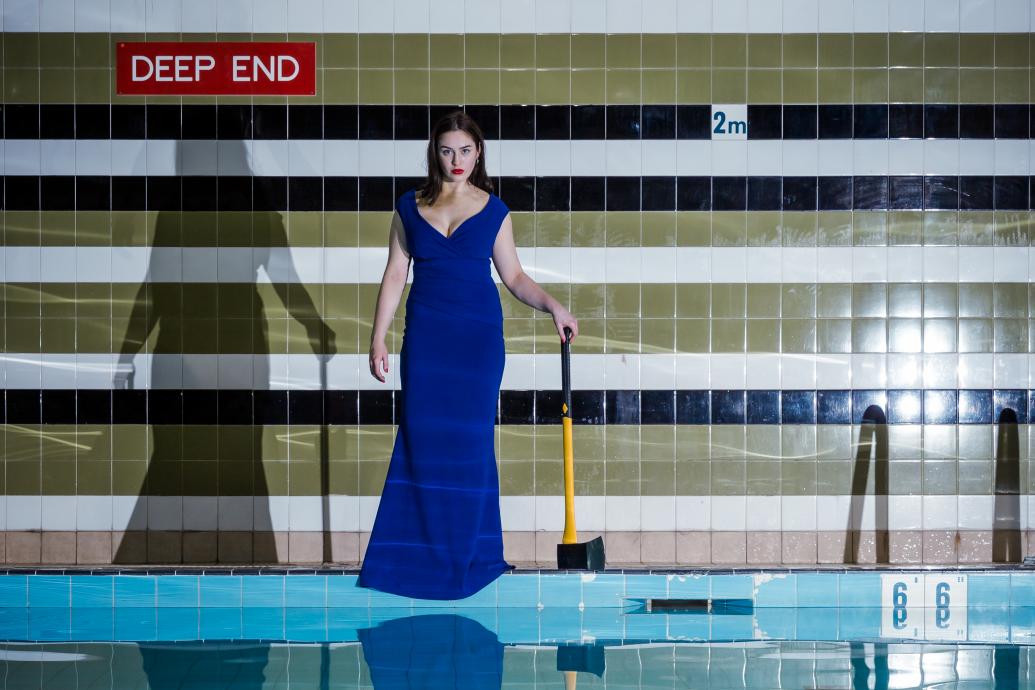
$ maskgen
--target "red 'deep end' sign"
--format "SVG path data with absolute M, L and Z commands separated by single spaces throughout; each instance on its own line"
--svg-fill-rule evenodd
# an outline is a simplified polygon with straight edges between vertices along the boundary
M 316 61 L 315 42 L 118 42 L 116 54 L 116 94 L 125 95 L 315 95 Z

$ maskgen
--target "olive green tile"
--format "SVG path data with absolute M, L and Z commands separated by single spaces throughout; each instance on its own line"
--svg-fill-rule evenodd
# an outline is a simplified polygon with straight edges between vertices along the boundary
M 746 217 L 744 212 L 730 211 L 712 211 L 712 245 L 718 247 L 742 247 L 747 245 Z
M 607 318 L 605 325 L 605 352 L 609 354 L 634 353 L 640 353 L 640 320 L 636 318 Z M 554 324 L 551 322 L 543 324 L 544 338 L 544 348 L 540 350 L 537 343 L 537 352 L 556 352 L 558 338 Z
M 995 63 L 995 35 L 984 33 L 964 33 L 959 35 L 960 65 L 972 67 L 992 67 Z
M 640 212 L 610 212 L 605 215 L 606 235 L 606 246 L 617 247 L 639 247 L 641 243 Z
M 783 246 L 816 246 L 817 238 L 817 221 L 818 217 L 817 213 L 795 212 L 783 212 L 782 217 L 781 235 Z
M 817 495 L 824 495 L 839 496 L 850 495 L 852 490 L 852 479 L 853 463 L 841 460 L 825 462 L 819 462 L 816 466 L 817 471 L 816 480 Z
M 711 293 L 711 285 L 704 283 L 681 283 L 676 285 L 676 313 L 678 317 L 687 318 L 706 318 L 710 316 Z
M 572 310 L 580 315 L 592 317 L 603 317 L 605 313 L 606 295 L 606 286 L 602 284 L 571 284 Z
M 430 97 L 430 74 L 428 70 L 422 69 L 399 69 L 394 72 L 394 104 L 426 104 Z M 471 102 L 498 102 L 498 77 L 493 73 L 482 71 L 470 70 L 465 73 L 468 80 L 467 85 L 468 93 L 473 94 L 467 99 Z M 487 90 L 483 87 L 487 80 L 489 88 Z M 491 76 L 486 80 L 486 74 Z
M 782 39 L 780 34 L 749 34 L 747 38 L 747 63 L 748 67 L 767 68 L 778 68 L 782 66 Z
M 995 63 L 997 67 L 1027 67 L 1029 63 L 1029 33 L 1001 33 L 995 35 Z
M 716 68 L 712 74 L 712 97 L 716 103 L 741 103 L 747 101 L 747 71 L 743 69 L 734 69 Z
M 640 461 L 640 490 L 642 495 L 649 496 L 670 496 L 675 495 L 675 461 L 670 459 L 666 461 Z
M 535 35 L 526 34 L 503 34 L 499 36 L 500 44 L 500 66 L 506 69 L 531 69 L 535 67 L 536 47 Z
M 817 34 L 782 34 L 782 44 L 783 55 L 782 64 L 784 68 L 808 68 L 817 66 L 818 44 Z
M 852 305 L 854 317 L 882 317 L 887 315 L 887 285 L 878 283 L 858 283 L 852 285 Z
M 432 104 L 455 105 L 464 102 L 464 70 L 431 70 L 430 77 L 430 100 Z M 501 95 L 508 88 L 513 88 L 513 83 L 501 78 Z M 529 102 L 535 91 L 531 91 L 524 93 Z
M 792 459 L 781 462 L 781 496 L 804 496 L 817 495 L 817 472 L 818 464 L 815 460 L 799 459 Z
M 59 51 L 58 55 L 65 59 L 70 58 L 69 51 L 73 43 L 71 34 L 55 34 L 47 41 L 47 34 L 39 34 L 34 32 L 18 33 L 12 32 L 5 35 L 3 50 L 4 63 L 5 67 L 14 67 L 35 69 L 41 66 L 71 66 L 70 61 L 59 65 L 47 64 L 52 58 L 43 54 L 42 50 L 55 48 Z
M 572 104 L 599 104 L 604 103 L 606 98 L 605 75 L 605 69 L 578 69 L 572 71 Z
M 713 34 L 677 34 L 676 39 L 676 46 L 677 66 L 685 68 L 709 68 L 712 64 L 712 52 Z
M 780 352 L 780 319 L 747 319 L 747 352 Z
M 747 284 L 746 289 L 746 315 L 750 318 L 778 318 L 780 314 L 780 303 L 781 291 L 770 284 Z
M 746 290 L 744 284 L 736 283 L 713 283 L 711 287 L 711 314 L 713 318 L 743 318 L 746 314 Z
M 956 351 L 957 335 L 957 321 L 953 319 L 925 319 L 923 325 L 924 353 L 948 353 Z
M 818 67 L 851 67 L 853 63 L 852 51 L 853 47 L 853 34 L 818 34 Z
M 992 246 L 994 237 L 994 212 L 961 211 L 959 215 L 959 241 L 961 245 L 972 246 Z
M 430 46 L 430 65 L 432 69 L 451 69 L 464 67 L 465 45 L 465 36 L 460 34 L 442 34 L 434 33 L 429 36 Z
M 960 63 L 960 34 L 954 33 L 926 33 L 924 37 L 925 67 L 957 67 Z
M 674 69 L 677 65 L 677 34 L 652 34 L 642 42 L 643 68 L 665 68 Z
M 778 78 L 779 72 L 775 70 L 751 69 L 747 71 L 747 97 L 749 102 L 753 104 L 779 104 L 783 101 L 782 88 L 782 80 Z
M 675 462 L 676 476 L 675 489 L 677 495 L 695 495 L 699 496 L 711 494 L 711 473 L 712 467 L 710 462 L 698 460 L 687 460 L 680 458 Z
M 994 324 L 994 351 L 1006 353 L 1025 353 L 1029 352 L 1028 332 L 1029 328 L 1027 319 L 995 319 Z
M 859 33 L 853 35 L 853 67 L 860 68 L 887 67 L 889 63 L 889 46 L 888 33 Z
M 573 68 L 585 68 L 598 69 L 605 66 L 605 36 L 600 34 L 571 34 L 571 64 Z
M 542 247 L 557 247 L 570 246 L 571 213 L 565 212 L 537 212 L 535 216 L 535 246 Z
M 817 340 L 817 351 L 824 353 L 848 353 L 852 352 L 851 323 L 850 319 L 838 319 L 825 318 L 817 320 L 816 336 Z
M 847 284 L 824 283 L 817 285 L 816 290 L 817 310 L 816 314 L 820 317 L 851 317 L 851 309 L 852 295 L 851 286 Z
M 644 105 L 661 104 L 667 105 L 677 102 L 676 70 L 643 70 L 642 75 L 642 100 Z
M 717 68 L 742 67 L 747 67 L 747 36 L 743 34 L 713 34 L 712 39 L 712 65 Z
M 627 318 L 640 316 L 640 284 L 633 284 L 610 283 L 605 286 L 606 314 L 607 318 L 618 317 Z
M 325 34 L 321 40 L 324 68 L 350 68 L 358 66 L 358 34 Z
M 917 103 L 922 102 L 924 95 L 924 70 L 917 68 L 894 68 L 888 71 L 888 97 L 890 103 Z
M 958 315 L 957 284 L 953 283 L 928 283 L 923 286 L 923 312 L 925 317 L 954 317 Z
M 958 437 L 958 457 L 962 460 L 979 460 L 992 458 L 993 442 L 993 427 L 989 425 L 961 425 L 957 427 Z
M 785 353 L 797 354 L 816 353 L 816 344 L 817 324 L 815 319 L 784 318 L 781 323 L 781 351 Z
M 358 69 L 357 95 L 361 102 L 368 103 L 389 104 L 393 102 L 393 75 L 391 70 Z M 433 71 L 433 75 L 438 74 Z
M 889 60 L 888 64 L 892 67 L 921 67 L 925 65 L 924 57 L 925 37 L 932 34 L 914 33 L 895 32 L 888 35 Z
M 607 68 L 641 68 L 641 50 L 642 34 L 606 34 L 606 49 L 605 64 Z
M 995 89 L 996 103 L 1015 104 L 1022 104 L 1028 102 L 1029 96 L 1029 78 L 1027 69 L 1012 69 L 1000 68 L 995 70 Z
M 547 68 L 571 68 L 571 34 L 542 34 L 535 37 L 536 67 L 540 69 Z
M 858 353 L 883 353 L 887 351 L 887 328 L 885 319 L 865 318 L 857 318 L 852 321 L 852 351 Z
M 640 103 L 642 99 L 641 78 L 641 71 L 637 69 L 609 69 L 605 73 L 605 96 L 607 104 L 624 104 L 631 105 Z
M 896 211 L 887 213 L 888 223 L 888 246 L 915 246 L 920 245 L 922 238 L 923 216 L 922 212 L 910 212 Z
M 360 33 L 358 37 L 358 67 L 363 68 L 392 68 L 394 63 L 394 37 L 390 34 L 372 34 Z
M 674 318 L 676 314 L 676 292 L 674 284 L 666 283 L 643 283 L 642 288 L 642 313 L 645 318 Z
M 899 353 L 921 353 L 922 324 L 920 319 L 906 318 L 890 318 L 888 322 L 888 352 Z
M 429 68 L 429 36 L 425 34 L 395 34 L 393 38 L 394 44 L 394 68 Z M 470 47 L 465 54 L 470 61 Z
M 995 102 L 995 71 L 990 69 L 961 69 L 960 74 L 959 99 L 961 103 L 980 104 Z
M 855 103 L 888 103 L 889 86 L 887 69 L 855 69 L 853 73 L 853 99 Z
M 711 246 L 711 226 L 712 214 L 708 212 L 686 212 L 677 214 L 676 223 L 676 234 L 677 246 Z
M 1031 212 L 1021 211 L 995 211 L 993 215 L 994 221 L 994 246 L 1017 246 L 1022 247 L 1029 246 L 1032 233 L 1032 222 L 1035 217 Z
M 536 103 L 542 105 L 566 104 L 571 102 L 571 74 L 569 70 L 537 70 L 536 75 Z
M 741 459 L 724 459 L 711 462 L 711 495 L 716 496 L 736 496 L 745 495 L 747 486 L 746 469 L 746 462 Z
M 960 318 L 958 322 L 958 352 L 993 352 L 993 319 Z
M 500 64 L 500 36 L 496 34 L 468 34 L 463 37 L 465 42 L 464 51 L 464 60 L 466 68 L 498 68 Z
M 534 471 L 536 464 L 531 460 L 512 460 L 510 461 L 501 461 L 499 473 L 500 477 L 500 491 L 503 496 L 534 496 Z M 580 470 L 584 467 L 580 464 Z
M 712 102 L 712 71 L 703 69 L 679 69 L 676 75 L 676 92 L 677 102 L 681 104 L 707 104 Z
M 853 231 L 853 217 L 851 212 L 833 211 L 817 213 L 817 228 L 816 245 L 825 247 L 842 246 L 851 246 Z
M 960 283 L 958 288 L 959 292 L 959 317 L 993 317 L 993 285 L 985 283 Z
M 924 79 L 924 94 L 925 102 L 940 103 L 954 103 L 959 101 L 959 70 L 952 68 L 926 68 Z
M 825 104 L 848 103 L 852 102 L 852 87 L 854 82 L 852 70 L 848 69 L 820 69 L 818 76 L 818 103 Z
M 995 283 L 993 287 L 993 315 L 998 318 L 1011 318 L 1026 317 L 1028 313 L 1027 294 L 1027 283 Z
M 888 285 L 888 315 L 892 317 L 920 317 L 923 311 L 924 303 L 922 285 L 910 283 L 893 283 Z M 953 304 L 955 301 L 955 290 L 952 294 Z
M 51 104 L 70 103 L 75 101 L 75 93 L 74 72 L 66 68 L 60 69 L 42 69 L 39 73 L 39 100 L 41 104 Z
M 781 286 L 781 303 L 782 307 L 781 313 L 784 318 L 810 318 L 816 316 L 816 284 L 792 283 L 786 283 Z
M 713 318 L 711 324 L 711 351 L 727 353 L 734 352 L 744 352 L 746 343 L 745 332 L 745 319 Z
M 572 212 L 570 216 L 571 228 L 571 238 L 572 246 L 584 247 L 605 246 L 606 228 L 605 214 L 597 212 Z
M 775 496 L 780 494 L 781 486 L 780 480 L 781 470 L 781 463 L 776 460 L 753 460 L 749 459 L 746 463 L 746 489 L 747 495 Z
M 953 211 L 926 211 L 923 217 L 923 244 L 930 246 L 956 246 L 958 242 L 958 214 Z
M 782 73 L 782 94 L 783 102 L 789 104 L 802 104 L 815 103 L 817 98 L 818 78 L 817 69 L 785 69 Z
M 75 64 L 77 68 L 111 68 L 112 41 L 109 34 L 95 33 L 77 33 L 73 35 L 75 55 Z M 7 37 L 8 42 L 11 37 Z
M 677 213 L 669 211 L 646 211 L 641 214 L 642 245 L 646 247 L 672 247 L 676 245 L 676 235 Z
M 641 334 L 642 352 L 646 354 L 674 353 L 676 349 L 675 321 L 671 318 L 643 318 L 641 322 Z
M 853 224 L 853 245 L 858 246 L 885 246 L 887 242 L 887 213 L 883 211 L 862 211 L 854 213 Z
M 707 319 L 692 319 L 678 318 L 676 322 L 676 347 L 679 352 L 695 352 L 700 353 L 709 352 L 710 346 L 710 327 L 711 321 Z

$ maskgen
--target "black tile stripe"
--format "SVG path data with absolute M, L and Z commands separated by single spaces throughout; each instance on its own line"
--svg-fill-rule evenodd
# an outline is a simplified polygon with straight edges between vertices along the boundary
M 891 424 L 989 424 L 998 422 L 1004 410 L 1012 410 L 1018 423 L 1028 424 L 1029 414 L 1035 414 L 1035 389 L 881 389 L 863 390 L 574 390 L 572 400 L 573 421 L 578 424 L 853 424 L 878 420 L 872 407 Z M 0 422 L 11 424 L 66 424 L 243 425 L 390 424 L 398 422 L 403 399 L 392 391 L 350 390 L 106 390 L 10 389 L 0 392 Z M 496 423 L 510 425 L 559 424 L 562 399 L 560 390 L 501 390 Z
M 460 106 L 386 105 L 270 105 L 6 104 L 2 110 L 3 137 L 14 139 L 54 138 L 101 139 L 427 139 L 431 124 L 441 115 Z M 1032 136 L 1035 111 L 1029 104 L 883 104 L 763 105 L 748 105 L 749 139 L 1026 138 Z M 711 105 L 472 105 L 466 107 L 489 139 L 709 139 L 712 135 Z
M 726 211 L 925 210 L 1027 210 L 1035 208 L 1035 176 L 874 176 L 734 177 L 493 177 L 496 192 L 512 211 Z M 399 195 L 423 182 L 423 178 L 393 177 L 105 176 L 9 176 L 3 178 L 4 208 L 9 210 L 296 211 L 392 211 Z

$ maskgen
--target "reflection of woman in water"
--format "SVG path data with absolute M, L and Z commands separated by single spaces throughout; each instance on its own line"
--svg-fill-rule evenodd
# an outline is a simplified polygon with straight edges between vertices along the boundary
M 429 599 L 458 599 L 476 593 L 510 567 L 503 559 L 498 480 L 494 446 L 494 423 L 505 358 L 501 303 L 489 266 L 490 258 L 507 289 L 526 305 L 551 313 L 562 343 L 566 326 L 577 336 L 577 319 L 522 271 L 516 251 L 508 208 L 495 193 L 486 172 L 483 134 L 475 122 L 460 110 L 442 117 L 434 126 L 427 147 L 428 178 L 420 189 L 407 191 L 398 199 L 390 233 L 388 261 L 379 293 L 370 349 L 370 372 L 382 383 L 389 364 L 384 338 L 400 298 L 412 258 L 415 274 L 406 304 L 404 337 L 400 353 L 401 417 L 386 480 L 361 571 L 359 584 L 396 594 Z
M 156 272 L 156 255 L 153 251 L 147 276 L 138 291 L 120 352 L 120 370 L 131 387 L 134 356 L 143 350 L 152 353 L 149 390 L 167 390 L 179 405 L 179 390 L 186 387 L 217 388 L 217 372 L 209 368 L 192 372 L 186 354 L 211 355 L 233 353 L 250 355 L 250 363 L 233 392 L 235 402 L 244 394 L 243 406 L 252 406 L 252 390 L 271 389 L 269 324 L 257 285 L 260 269 L 266 272 L 284 308 L 306 328 L 311 353 L 334 354 L 334 335 L 320 317 L 307 291 L 293 288 L 288 300 L 288 284 L 299 280 L 286 251 L 271 253 L 271 248 L 288 246 L 281 213 L 273 211 L 251 211 L 250 266 L 235 266 L 249 282 L 219 284 L 216 303 L 197 304 L 189 284 L 147 282 Z M 150 399 L 148 416 L 153 439 L 150 461 L 129 524 L 129 530 L 147 530 L 147 544 L 125 538 L 115 554 L 115 563 L 164 561 L 179 547 L 168 543 L 155 549 L 153 533 L 179 533 L 189 506 L 168 506 L 183 496 L 216 496 L 227 499 L 217 512 L 219 539 L 229 538 L 233 543 L 209 545 L 208 559 L 235 562 L 279 562 L 273 538 L 265 470 L 263 466 L 262 426 L 250 423 L 252 409 L 236 410 L 250 421 L 241 426 L 219 429 L 219 438 L 205 458 L 188 457 L 179 423 L 150 423 L 158 417 L 179 420 L 180 410 L 163 411 L 154 408 L 158 398 Z M 180 212 L 160 212 L 157 216 L 152 247 L 182 247 Z M 219 141 L 220 170 L 252 171 L 243 141 Z M 265 209 L 278 207 L 264 198 L 262 178 L 253 178 L 252 208 Z M 182 170 L 198 168 L 181 158 L 194 150 L 178 143 L 178 161 Z M 203 315 L 191 311 L 199 307 L 208 310 Z M 201 342 L 201 352 L 191 352 Z

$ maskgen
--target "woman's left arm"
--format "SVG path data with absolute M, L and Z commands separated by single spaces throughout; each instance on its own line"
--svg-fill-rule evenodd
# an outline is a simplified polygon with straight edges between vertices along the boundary
M 548 293 L 523 271 L 514 242 L 511 216 L 508 214 L 503 221 L 495 241 L 492 258 L 497 272 L 507 289 L 518 299 L 529 306 L 552 315 L 562 342 L 564 338 L 564 328 L 569 327 L 572 331 L 572 341 L 578 334 L 577 320 L 559 301 Z

